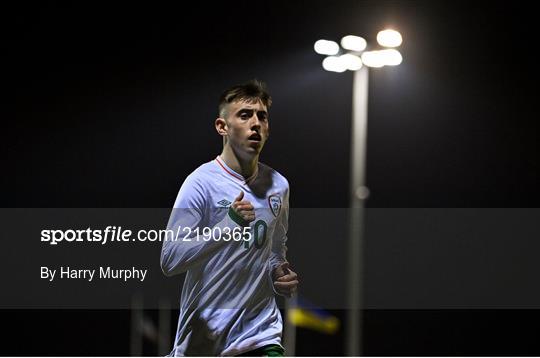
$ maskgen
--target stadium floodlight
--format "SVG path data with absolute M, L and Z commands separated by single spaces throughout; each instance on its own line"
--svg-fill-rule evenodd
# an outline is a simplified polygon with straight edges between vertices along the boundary
M 365 39 L 361 37 L 352 35 L 347 35 L 341 39 L 341 45 L 344 49 L 357 52 L 361 52 L 365 50 L 367 46 L 367 43 Z
M 352 54 L 347 53 L 340 56 L 339 58 L 343 66 L 348 70 L 352 71 L 356 71 L 360 69 L 363 65 L 362 61 L 360 57 Z
M 363 226 L 365 201 L 369 195 L 369 190 L 365 185 L 368 93 L 369 69 L 400 65 L 403 59 L 401 53 L 394 48 L 402 44 L 402 38 L 398 31 L 388 29 L 378 32 L 377 39 L 379 45 L 387 48 L 366 50 L 369 44 L 361 37 L 350 35 L 343 37 L 340 43 L 343 49 L 340 54 L 339 45 L 332 41 L 320 40 L 315 43 L 315 51 L 320 54 L 330 55 L 323 60 L 323 68 L 328 71 L 343 73 L 347 70 L 353 71 L 353 93 L 350 160 L 350 215 L 349 219 L 348 274 L 347 291 L 348 313 L 346 331 L 346 356 L 361 356 L 362 316 L 362 291 L 363 280 L 361 259 L 363 255 Z M 293 355 L 295 350 L 289 350 Z
M 377 35 L 377 41 L 381 46 L 386 47 L 395 47 L 400 46 L 402 42 L 402 38 L 401 34 L 397 31 L 389 29 L 385 30 L 381 30 Z
M 336 42 L 332 41 L 324 40 L 319 40 L 315 42 L 314 47 L 315 51 L 319 54 L 326 55 L 334 55 L 338 54 L 339 50 L 339 46 Z
M 346 65 L 345 61 L 342 60 L 341 56 L 328 56 L 323 60 L 322 65 L 325 70 L 333 72 L 337 72 L 340 73 L 345 71 L 348 69 Z

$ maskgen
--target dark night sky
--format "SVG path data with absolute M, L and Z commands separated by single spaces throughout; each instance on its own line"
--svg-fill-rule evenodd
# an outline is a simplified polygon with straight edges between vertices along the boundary
M 93 3 L 24 5 L 4 9 L 3 34 L 3 103 L 7 156 L 3 161 L 3 207 L 171 207 L 183 179 L 197 167 L 220 153 L 221 141 L 213 127 L 219 94 L 227 87 L 255 77 L 266 81 L 275 101 L 270 113 L 272 135 L 260 159 L 285 175 L 291 184 L 291 207 L 348 207 L 350 125 L 352 92 L 352 73 L 327 73 L 321 66 L 322 57 L 313 52 L 313 43 L 320 38 L 338 40 L 347 33 L 363 36 L 373 45 L 377 31 L 391 26 L 403 34 L 403 62 L 399 67 L 370 70 L 367 184 L 372 193 L 367 207 L 538 207 L 540 201 L 538 157 L 538 64 L 533 49 L 538 46 L 536 12 L 522 2 L 404 1 L 263 1 L 154 3 Z M 501 341 L 505 333 L 494 337 L 495 328 L 479 337 L 477 332 L 505 324 L 512 327 L 515 341 L 522 339 L 525 352 L 534 340 L 516 330 L 527 318 L 510 312 L 504 322 L 489 312 L 478 321 L 470 311 L 444 318 L 444 312 L 397 315 L 373 312 L 366 338 L 370 354 L 485 354 L 484 344 Z M 36 347 L 55 339 L 51 334 L 42 336 L 33 351 L 9 350 L 15 354 L 45 354 Z M 48 311 L 25 316 L 45 324 L 56 314 Z M 127 313 L 117 313 L 116 329 L 126 331 Z M 70 334 L 67 323 L 71 312 L 64 312 L 56 324 Z M 127 336 L 121 346 L 104 352 L 127 355 Z M 61 339 L 47 353 L 67 354 Z M 21 331 L 26 328 L 14 310 L 8 315 Z M 80 354 L 103 354 L 107 343 Z M 75 337 L 70 351 L 79 354 L 81 338 Z M 506 351 L 494 350 L 488 352 L 517 355 L 510 342 Z M 83 333 L 104 325 L 100 322 L 92 322 Z M 445 346 L 448 335 L 457 345 Z M 332 355 L 343 351 L 319 351 Z
M 370 86 L 367 183 L 373 193 L 367 204 L 372 207 L 503 207 L 538 206 L 538 131 L 535 84 L 537 69 L 533 53 L 534 41 L 532 14 L 529 8 L 499 3 L 384 2 L 376 1 L 342 2 L 244 2 L 209 4 L 201 2 L 186 8 L 152 4 L 45 6 L 13 9 L 5 36 L 7 87 L 6 107 L 15 111 L 8 118 L 16 133 L 8 138 L 8 173 L 4 207 L 170 207 L 184 176 L 220 152 L 220 141 L 213 129 L 217 98 L 225 87 L 254 77 L 266 80 L 275 100 L 271 113 L 272 137 L 261 159 L 290 178 L 293 207 L 347 207 L 352 73 L 334 74 L 321 70 L 321 58 L 311 47 L 317 38 L 338 39 L 349 33 L 365 36 L 372 44 L 377 30 L 390 26 L 400 30 L 404 38 L 402 66 L 371 71 Z

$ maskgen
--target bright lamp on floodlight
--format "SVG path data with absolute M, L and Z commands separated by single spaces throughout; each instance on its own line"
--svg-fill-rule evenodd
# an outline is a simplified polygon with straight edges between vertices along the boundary
M 339 51 L 339 46 L 336 42 L 332 41 L 324 40 L 317 40 L 314 45 L 314 49 L 318 54 L 327 55 L 336 55 Z
M 394 30 L 388 29 L 386 30 L 380 31 L 377 35 L 377 41 L 381 46 L 388 47 L 395 47 L 400 46 L 402 42 L 402 38 L 400 33 Z
M 399 65 L 402 61 L 402 56 L 398 50 L 392 49 L 387 49 L 383 50 L 380 50 L 379 53 L 383 58 L 384 65 L 389 66 L 395 66 Z
M 341 41 L 341 45 L 343 48 L 348 50 L 357 52 L 361 52 L 365 50 L 367 46 L 367 42 L 364 38 L 357 36 L 349 35 L 344 37 L 343 37 Z
M 347 70 L 347 68 L 344 62 L 341 58 L 340 56 L 329 56 L 324 59 L 322 63 L 323 68 L 328 71 L 341 73 Z
M 352 71 L 356 71 L 362 68 L 363 64 L 361 58 L 355 55 L 351 54 L 344 54 L 340 56 L 339 55 L 340 60 L 345 68 L 348 70 Z
M 382 51 L 367 51 L 363 53 L 362 53 L 361 57 L 363 64 L 369 67 L 378 68 L 383 67 L 385 64 L 385 60 L 384 56 L 380 53 Z

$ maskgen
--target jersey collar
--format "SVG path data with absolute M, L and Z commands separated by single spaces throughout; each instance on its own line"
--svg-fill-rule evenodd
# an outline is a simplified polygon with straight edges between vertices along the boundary
M 247 184 L 251 182 L 257 177 L 258 173 L 258 165 L 253 175 L 248 178 L 244 178 L 243 176 L 232 169 L 221 159 L 219 155 L 218 155 L 215 160 L 222 169 L 228 174 L 241 181 L 245 184 Z

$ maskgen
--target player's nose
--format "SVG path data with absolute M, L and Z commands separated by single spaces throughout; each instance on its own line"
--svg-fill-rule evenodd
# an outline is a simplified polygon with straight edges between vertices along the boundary
M 250 122 L 250 128 L 252 129 L 256 128 L 260 128 L 261 124 L 261 123 L 257 115 L 255 114 L 251 117 Z

